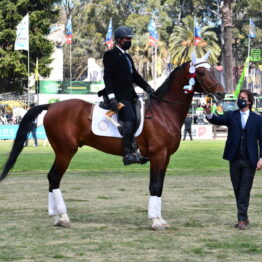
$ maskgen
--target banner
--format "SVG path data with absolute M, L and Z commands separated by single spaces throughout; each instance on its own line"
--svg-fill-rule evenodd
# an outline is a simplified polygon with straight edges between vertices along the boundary
M 100 90 L 104 88 L 104 82 L 100 81 L 101 82 L 96 82 L 76 81 L 61 81 L 43 80 L 39 80 L 39 94 L 89 94 L 96 93 Z
M 16 135 L 19 125 L 0 125 L 0 140 L 3 139 L 15 139 Z M 41 127 L 37 127 L 36 134 L 38 139 L 46 139 L 46 135 L 45 130 L 43 126 L 39 126 Z M 32 137 L 32 134 L 30 134 L 29 139 L 33 138 Z
M 29 15 L 27 14 L 18 25 L 17 27 L 16 34 L 16 39 L 15 43 L 14 50 L 29 50 Z

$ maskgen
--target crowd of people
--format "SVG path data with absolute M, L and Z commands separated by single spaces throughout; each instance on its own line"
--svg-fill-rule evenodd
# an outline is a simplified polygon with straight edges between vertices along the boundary
M 1 112 L 0 115 L 0 124 L 19 124 L 21 121 L 22 117 L 20 116 L 15 116 L 11 113 L 7 113 Z

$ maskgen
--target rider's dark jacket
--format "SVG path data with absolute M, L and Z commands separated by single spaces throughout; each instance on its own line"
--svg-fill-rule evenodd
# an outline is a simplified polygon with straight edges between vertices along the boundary
M 131 57 L 127 54 L 128 57 L 132 65 L 132 74 L 128 62 L 123 52 L 119 48 L 115 47 L 114 48 L 105 52 L 103 59 L 104 69 L 104 80 L 106 88 L 106 94 L 114 93 L 117 100 L 127 100 L 131 101 L 137 97 L 136 93 L 133 86 L 133 83 L 145 90 L 148 86 L 148 83 L 142 78 L 134 67 L 134 63 Z

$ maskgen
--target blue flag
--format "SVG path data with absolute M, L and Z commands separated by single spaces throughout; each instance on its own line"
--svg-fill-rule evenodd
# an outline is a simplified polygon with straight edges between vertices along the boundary
M 153 17 L 152 17 L 148 25 L 148 30 L 150 35 L 149 36 L 149 43 L 151 46 L 155 46 L 158 40 L 158 36 L 156 28 L 156 25 L 154 20 Z
M 110 50 L 113 46 L 113 40 L 112 31 L 113 33 L 112 24 L 112 18 L 110 18 L 110 20 L 107 33 L 106 36 L 106 44 Z
M 255 25 L 252 19 L 250 17 L 249 32 L 249 37 L 254 39 L 255 37 L 256 39 L 256 34 Z
M 66 42 L 67 44 L 71 44 L 72 42 L 73 35 L 72 30 L 72 24 L 71 15 L 68 19 L 66 26 Z
M 197 46 L 202 39 L 201 34 L 201 29 L 196 20 L 196 18 L 194 18 L 194 45 Z

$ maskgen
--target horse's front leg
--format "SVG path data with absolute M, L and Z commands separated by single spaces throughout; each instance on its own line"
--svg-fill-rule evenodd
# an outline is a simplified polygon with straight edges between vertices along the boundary
M 161 210 L 162 206 L 162 198 L 161 200 L 162 193 L 165 174 L 167 166 L 169 162 L 170 157 L 164 152 L 161 152 L 150 158 L 150 183 L 149 187 L 150 195 L 148 207 L 148 216 L 152 221 L 152 229 L 155 230 L 164 230 L 164 229 L 169 227 L 168 223 L 162 218 Z

